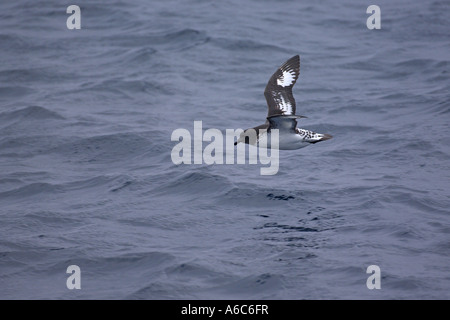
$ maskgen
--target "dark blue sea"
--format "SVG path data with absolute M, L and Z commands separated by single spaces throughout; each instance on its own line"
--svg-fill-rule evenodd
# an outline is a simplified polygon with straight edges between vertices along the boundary
M 450 2 L 445 0 L 409 1 L 335 1 L 177 0 L 157 1 L 39 0 L 33 1 L 1 1 L 0 9 L 0 299 L 450 299 Z M 293 90 L 299 114 L 309 117 L 299 121 L 299 127 L 333 135 L 333 139 L 298 150 L 280 150 L 280 166 L 277 175 L 260 175 L 261 165 L 173 164 L 171 132 L 181 127 L 193 133 L 194 121 L 202 121 L 203 130 L 249 128 L 263 123 L 268 112 L 263 90 L 274 70 L 297 53 L 301 58 L 301 75 Z M 73 3 L 81 8 L 81 29 L 68 30 L 66 8 Z M 381 8 L 381 29 L 368 30 L 366 8 L 373 3 Z M 66 288 L 69 265 L 78 265 L 81 271 L 81 290 Z M 379 265 L 381 289 L 367 289 L 369 265 Z

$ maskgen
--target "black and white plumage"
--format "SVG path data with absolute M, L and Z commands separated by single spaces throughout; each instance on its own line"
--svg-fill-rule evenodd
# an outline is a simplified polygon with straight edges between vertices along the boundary
M 268 107 L 268 112 L 267 119 L 265 123 L 252 129 L 256 131 L 256 139 L 251 137 L 248 133 L 249 129 L 245 130 L 241 135 L 235 145 L 241 142 L 257 145 L 263 134 L 270 135 L 271 129 L 279 129 L 279 149 L 285 149 L 289 150 L 298 149 L 317 142 L 327 140 L 333 137 L 328 134 L 320 134 L 309 130 L 297 128 L 297 119 L 307 117 L 296 115 L 296 103 L 293 95 L 292 90 L 300 74 L 300 57 L 297 55 L 288 60 L 278 68 L 268 81 L 264 93 Z M 269 148 L 271 139 L 266 139 L 269 143 Z
M 265 89 L 264 94 L 266 98 L 268 106 L 268 117 L 279 115 L 295 115 L 296 109 L 295 100 L 292 93 L 292 89 L 299 76 L 300 70 L 300 59 L 298 54 L 284 63 L 272 76 L 268 82 Z

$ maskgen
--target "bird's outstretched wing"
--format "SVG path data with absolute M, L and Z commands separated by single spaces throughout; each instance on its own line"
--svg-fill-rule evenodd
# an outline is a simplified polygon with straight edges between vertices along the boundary
M 268 117 L 279 115 L 295 115 L 296 109 L 295 100 L 292 93 L 292 88 L 298 79 L 300 71 L 300 58 L 298 54 L 285 62 L 271 77 L 265 89 L 264 93 L 268 106 Z

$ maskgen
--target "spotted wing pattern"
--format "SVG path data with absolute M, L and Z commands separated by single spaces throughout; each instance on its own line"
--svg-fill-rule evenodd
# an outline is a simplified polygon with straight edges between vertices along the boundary
M 296 109 L 296 104 L 292 93 L 292 89 L 299 76 L 300 70 L 300 58 L 298 54 L 285 62 L 271 77 L 265 89 L 264 93 L 268 106 L 268 117 L 276 115 L 295 115 Z

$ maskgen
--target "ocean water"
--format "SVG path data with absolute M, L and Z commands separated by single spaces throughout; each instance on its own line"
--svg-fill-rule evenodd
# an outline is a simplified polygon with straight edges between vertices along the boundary
M 368 1 L 323 1 L 314 4 L 298 1 L 189 0 L 147 1 L 2 1 L 0 12 L 0 299 L 450 299 L 450 156 L 449 131 L 450 109 L 450 3 L 446 1 L 377 1 L 381 9 L 381 30 L 369 30 L 366 26 Z M 301 55 L 301 75 L 293 91 L 297 101 L 297 113 L 309 117 L 300 121 L 300 127 L 334 135 L 334 139 L 292 151 L 281 151 L 279 173 L 271 176 L 260 175 L 261 165 L 175 165 L 171 159 L 171 133 L 179 127 L 193 132 L 194 121 L 202 121 L 203 129 L 216 128 L 220 130 L 253 127 L 264 122 L 267 110 L 263 89 L 276 67 L 295 54 Z M 68 30 L 66 7 L 73 3 L 81 7 L 81 30 Z M 80 266 L 81 290 L 69 290 L 66 285 L 69 265 Z M 380 266 L 381 289 L 368 290 L 366 283 L 370 264 Z

